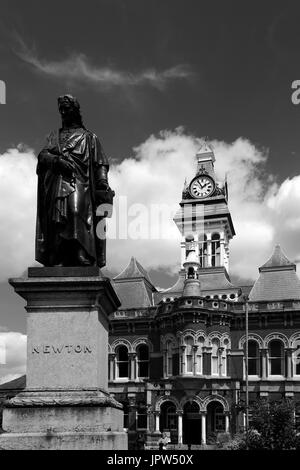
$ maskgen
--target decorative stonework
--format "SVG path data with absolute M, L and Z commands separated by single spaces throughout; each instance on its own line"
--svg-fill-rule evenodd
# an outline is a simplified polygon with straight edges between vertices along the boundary
M 294 348 L 295 346 L 295 342 L 300 340 L 300 330 L 299 332 L 295 332 L 294 334 L 290 336 L 289 341 L 289 347 Z
M 223 406 L 224 410 L 224 412 L 229 412 L 229 405 L 226 399 L 223 397 L 217 394 L 212 394 L 214 395 L 207 396 L 202 402 L 202 411 L 207 411 L 207 407 L 210 402 L 216 401 L 220 402 Z
M 281 340 L 283 343 L 285 348 L 287 348 L 289 346 L 289 342 L 287 337 L 282 333 L 276 332 L 275 332 L 268 335 L 264 338 L 264 346 L 267 348 L 269 344 L 270 341 L 276 339 Z
M 248 341 L 253 340 L 251 341 L 256 341 L 258 344 L 260 349 L 263 349 L 264 347 L 264 342 L 262 338 L 257 334 L 253 333 L 249 333 L 248 337 Z M 240 338 L 239 343 L 239 349 L 243 349 L 244 345 L 246 341 L 246 336 L 244 335 Z
M 155 412 L 160 412 L 160 408 L 163 403 L 167 401 L 171 402 L 175 405 L 176 409 L 177 410 L 181 408 L 177 399 L 174 397 L 170 395 L 166 395 L 159 397 L 155 404 Z
M 145 345 L 149 347 L 149 352 L 152 352 L 153 350 L 153 346 L 152 344 L 147 337 L 138 337 L 132 344 L 132 348 L 135 353 L 136 351 L 138 346 L 141 345 Z
M 59 392 L 50 394 L 51 393 L 40 394 L 25 392 L 20 394 L 6 402 L 5 406 L 9 408 L 22 407 L 47 407 L 52 406 L 57 407 L 72 406 L 96 406 L 111 407 L 121 409 L 124 407 L 105 392 L 98 391 L 93 394 L 90 392 L 78 394 L 64 393 L 59 394 Z
M 123 338 L 119 338 L 121 339 L 116 339 L 111 345 L 111 349 L 113 353 L 115 353 L 118 346 L 125 346 L 128 348 L 128 352 L 130 353 L 133 352 L 132 344 L 127 340 Z

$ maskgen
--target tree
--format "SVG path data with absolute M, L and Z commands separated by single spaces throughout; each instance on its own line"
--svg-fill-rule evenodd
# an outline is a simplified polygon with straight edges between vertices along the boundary
M 249 433 L 248 440 L 248 448 L 279 449 L 290 449 L 295 448 L 297 439 L 294 421 L 294 405 L 292 401 L 286 400 L 282 400 L 279 402 L 268 402 L 264 400 L 259 400 L 251 407 L 250 411 L 252 415 L 251 424 L 251 428 L 256 430 L 259 434 L 254 440 L 255 446 L 253 442 L 254 435 Z

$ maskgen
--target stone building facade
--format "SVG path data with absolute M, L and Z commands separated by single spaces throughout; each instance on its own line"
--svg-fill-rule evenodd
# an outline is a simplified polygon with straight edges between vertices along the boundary
M 163 431 L 168 432 L 174 445 L 189 444 L 199 445 L 213 442 L 219 432 L 235 432 L 245 427 L 245 298 L 248 298 L 249 320 L 249 404 L 262 396 L 274 401 L 288 396 L 300 404 L 300 362 L 297 358 L 297 352 L 300 347 L 300 282 L 296 273 L 296 267 L 283 253 L 277 245 L 270 259 L 260 268 L 256 282 L 250 286 L 237 286 L 232 284 L 229 274 L 229 244 L 235 233 L 229 209 L 227 184 L 217 183 L 214 169 L 215 154 L 206 143 L 197 154 L 197 172 L 190 184 L 185 184 L 179 208 L 174 220 L 181 234 L 181 264 L 178 279 L 174 286 L 161 292 L 156 289 L 147 273 L 135 258 L 131 258 L 129 264 L 114 280 L 114 286 L 122 302 L 120 309 L 112 315 L 109 343 L 109 390 L 124 406 L 124 427 L 128 429 L 129 446 L 133 448 L 138 433 L 143 433 L 149 446 L 154 445 Z

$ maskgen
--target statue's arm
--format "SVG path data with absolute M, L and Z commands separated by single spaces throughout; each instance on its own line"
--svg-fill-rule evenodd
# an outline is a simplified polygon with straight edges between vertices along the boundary
M 95 178 L 96 190 L 105 190 L 109 187 L 108 180 L 109 163 L 107 157 L 97 136 L 93 135 L 92 141 L 92 145 L 94 156 L 94 162 Z
M 98 138 L 94 134 L 93 139 L 93 143 L 95 179 L 96 201 L 97 205 L 107 204 L 112 206 L 113 200 L 115 193 L 110 187 L 108 182 L 108 178 L 109 164 L 108 159 L 104 152 L 100 142 Z M 108 216 L 108 213 L 106 209 L 102 216 Z
M 45 148 L 39 153 L 38 157 L 37 174 L 41 173 L 51 168 L 52 167 L 55 156 L 55 154 L 50 153 L 50 151 L 46 148 Z
M 73 167 L 71 163 L 65 159 L 60 153 L 57 147 L 51 148 L 46 148 L 42 150 L 38 156 L 38 163 L 37 172 L 39 173 L 47 170 L 51 170 L 56 174 L 60 174 L 67 177 L 72 177 L 73 173 Z

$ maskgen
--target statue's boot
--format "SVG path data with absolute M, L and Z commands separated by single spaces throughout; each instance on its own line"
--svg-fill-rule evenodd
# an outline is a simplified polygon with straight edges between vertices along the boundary
M 91 264 L 90 260 L 88 258 L 84 249 L 83 248 L 79 248 L 78 252 L 77 259 L 79 263 L 79 265 L 84 266 L 90 266 Z

